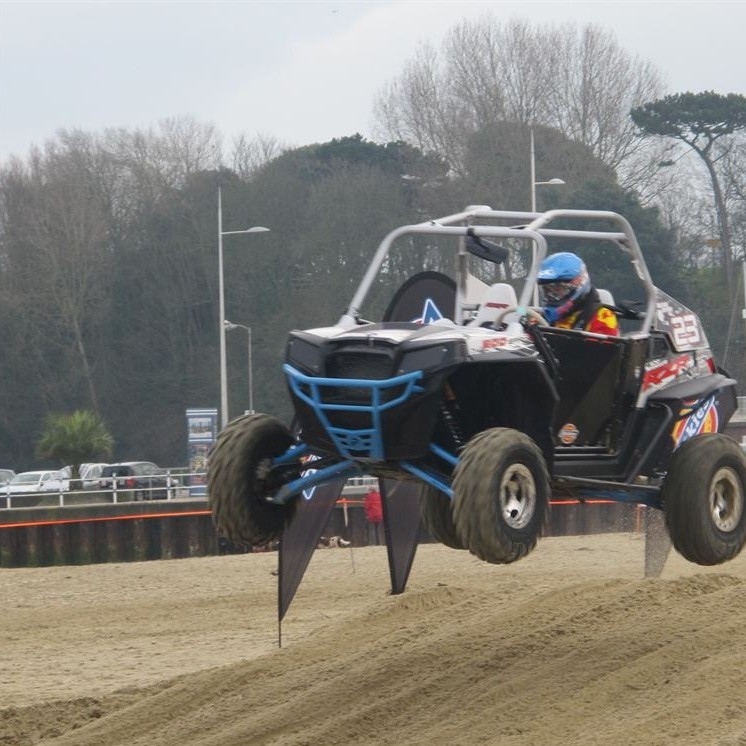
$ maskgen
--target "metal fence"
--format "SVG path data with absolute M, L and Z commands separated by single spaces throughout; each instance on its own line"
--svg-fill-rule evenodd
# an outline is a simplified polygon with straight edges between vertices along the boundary
M 166 469 L 161 475 L 153 475 L 153 479 L 160 478 L 169 486 L 145 486 L 134 488 L 114 486 L 110 489 L 91 488 L 78 490 L 66 490 L 61 488 L 57 491 L 27 494 L 6 495 L 0 490 L 0 510 L 5 509 L 36 507 L 62 507 L 78 505 L 101 505 L 136 502 L 144 500 L 186 500 L 191 499 L 204 500 L 206 496 L 207 472 L 189 472 L 187 468 Z M 377 484 L 377 478 L 363 475 L 348 479 L 342 496 L 352 496 L 364 494 L 370 486 Z M 731 420 L 732 424 L 746 423 L 746 396 L 739 396 L 737 409 Z M 740 443 L 746 452 L 746 434 Z
M 123 487 L 115 485 L 110 489 L 92 488 L 76 490 L 62 489 L 38 493 L 6 495 L 0 492 L 0 509 L 19 509 L 33 507 L 66 507 L 84 505 L 104 505 L 156 500 L 162 501 L 185 500 L 205 500 L 206 494 L 207 472 L 189 472 L 185 469 L 175 468 L 158 475 L 153 475 L 153 479 L 167 480 L 167 488 L 161 484 L 154 486 Z M 352 496 L 366 492 L 369 486 L 377 484 L 377 478 L 368 476 L 350 477 L 342 494 Z

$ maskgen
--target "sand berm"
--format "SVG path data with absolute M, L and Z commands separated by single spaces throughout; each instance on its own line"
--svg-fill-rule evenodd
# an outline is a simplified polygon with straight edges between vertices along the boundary
M 385 547 L 317 550 L 283 625 L 283 646 L 277 647 L 275 553 L 122 564 L 0 570 L 2 605 L 0 629 L 0 746 L 169 746 L 486 744 L 504 746 L 690 746 L 746 746 L 746 554 L 717 568 L 698 568 L 672 553 L 660 579 L 643 579 L 644 538 L 637 533 L 543 539 L 529 557 L 511 566 L 489 566 L 466 553 L 431 544 L 419 547 L 406 593 L 390 596 Z

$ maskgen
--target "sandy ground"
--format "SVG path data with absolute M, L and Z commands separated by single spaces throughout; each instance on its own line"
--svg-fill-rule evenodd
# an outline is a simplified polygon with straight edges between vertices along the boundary
M 615 745 L 746 746 L 746 554 L 719 568 L 700 568 L 672 554 L 660 579 L 643 579 L 643 536 L 619 535 L 543 539 L 529 557 L 511 566 L 490 566 L 465 553 L 430 544 L 419 547 L 406 593 L 391 597 L 384 547 L 318 550 L 283 624 L 283 647 L 277 645 L 275 553 L 83 567 L 0 570 L 0 704 L 0 745 L 45 744 L 72 746 L 194 746 L 402 744 L 497 744 L 508 746 Z

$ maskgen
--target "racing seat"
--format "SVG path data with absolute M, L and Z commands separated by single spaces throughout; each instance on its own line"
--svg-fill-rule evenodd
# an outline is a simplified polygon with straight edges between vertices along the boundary
M 609 290 L 605 289 L 597 288 L 597 292 L 599 296 L 600 300 L 603 305 L 610 306 L 614 306 L 615 304 L 614 299 L 612 294 Z
M 513 287 L 506 283 L 495 283 L 489 287 L 479 306 L 478 310 L 474 318 L 468 322 L 468 326 L 491 326 L 495 321 L 499 312 L 505 308 L 517 306 L 518 302 L 516 293 Z M 511 320 L 511 314 L 506 320 Z

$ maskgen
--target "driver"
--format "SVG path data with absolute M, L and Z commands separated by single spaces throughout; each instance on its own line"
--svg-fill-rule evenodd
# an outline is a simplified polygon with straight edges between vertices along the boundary
M 537 278 L 543 307 L 541 311 L 551 326 L 568 329 L 579 329 L 595 333 L 615 336 L 619 335 L 618 321 L 615 313 L 601 303 L 598 293 L 592 286 L 585 264 L 575 253 L 561 252 L 549 256 L 542 263 Z

